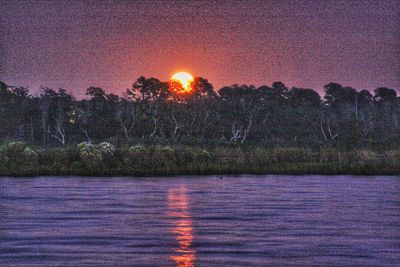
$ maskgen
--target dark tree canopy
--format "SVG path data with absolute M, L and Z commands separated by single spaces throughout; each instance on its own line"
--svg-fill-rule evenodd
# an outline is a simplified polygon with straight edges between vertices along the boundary
M 208 80 L 200 77 L 194 79 L 190 93 L 171 90 L 171 83 L 163 82 L 155 78 L 146 78 L 142 76 L 121 96 L 109 94 L 101 88 L 91 87 L 87 89 L 87 99 L 77 100 L 63 89 L 42 88 L 39 94 L 32 96 L 27 88 L 8 85 L 0 81 L 0 142 L 15 140 L 23 140 L 36 145 L 47 146 L 74 144 L 83 141 L 110 141 L 116 144 L 130 144 L 152 142 L 160 143 L 249 144 L 319 145 L 330 144 L 354 145 L 381 144 L 393 145 L 398 143 L 400 135 L 400 101 L 395 90 L 383 87 L 376 88 L 373 96 L 368 90 L 358 90 L 335 83 L 325 85 L 323 98 L 315 90 L 304 88 L 288 88 L 283 82 L 276 82 L 269 86 L 238 85 L 226 86 L 216 91 Z

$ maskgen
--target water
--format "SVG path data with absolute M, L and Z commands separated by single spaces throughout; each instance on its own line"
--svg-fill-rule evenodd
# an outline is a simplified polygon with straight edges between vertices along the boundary
M 208 176 L 204 177 L 131 178 L 92 178 L 72 177 L 0 178 L 0 266 L 66 265 L 71 266 L 99 265 L 104 266 L 269 266 L 286 265 L 309 266 L 333 265 L 369 265 L 400 266 L 400 177 L 303 176 L 252 176 L 224 177 Z

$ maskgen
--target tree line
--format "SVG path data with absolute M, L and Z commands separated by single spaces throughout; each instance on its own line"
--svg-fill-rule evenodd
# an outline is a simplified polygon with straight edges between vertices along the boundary
M 84 141 L 91 142 L 108 141 L 118 145 L 128 145 L 141 143 L 194 144 L 272 144 L 295 145 L 322 145 L 326 144 L 359 145 L 377 144 L 389 146 L 398 145 L 399 139 L 400 99 L 394 89 L 382 87 L 376 89 L 372 95 L 368 90 L 358 90 L 335 83 L 325 85 L 322 98 L 315 90 L 295 87 L 289 88 L 281 82 L 276 82 L 269 86 L 237 85 L 227 86 L 216 91 L 208 80 L 200 77 L 194 79 L 191 92 L 184 94 L 177 90 L 170 90 L 172 84 L 153 78 L 140 77 L 120 96 L 107 92 L 97 87 L 89 87 L 86 92 L 87 98 L 78 100 L 63 89 L 42 88 L 36 95 L 31 94 L 27 88 L 0 83 L 0 143 L 15 140 L 20 140 L 39 146 L 62 146 L 74 144 Z

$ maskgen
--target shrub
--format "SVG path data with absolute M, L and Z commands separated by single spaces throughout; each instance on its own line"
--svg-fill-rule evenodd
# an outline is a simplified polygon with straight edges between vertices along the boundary
M 84 167 L 81 161 L 75 161 L 71 163 L 71 169 L 80 169 Z
M 175 150 L 172 148 L 168 146 L 161 147 L 157 146 L 158 147 L 154 147 L 152 150 L 153 153 L 151 155 L 153 163 L 154 164 L 159 164 L 168 166 L 170 164 L 175 162 L 178 155 L 178 153 L 174 154 Z
M 34 150 L 31 148 L 27 146 L 24 150 L 23 152 L 23 156 L 25 160 L 26 160 L 28 164 L 33 164 L 37 163 L 38 159 L 38 153 Z
M 158 152 L 167 153 L 174 153 L 175 151 L 174 149 L 169 146 L 165 146 L 163 147 L 156 147 L 156 151 Z
M 199 149 L 201 150 L 197 151 L 196 156 L 200 159 L 207 160 L 212 159 L 213 156 L 212 155 L 208 150 L 204 149 Z
M 319 161 L 322 162 L 328 162 L 326 163 L 338 161 L 340 159 L 338 151 L 332 148 L 323 148 L 325 149 L 321 149 L 319 155 Z
M 27 146 L 27 144 L 22 142 L 10 142 L 12 143 L 5 144 L 1 146 L 0 151 L 0 157 L 1 161 L 6 162 L 12 162 L 19 163 L 22 161 L 23 157 L 23 153 L 25 149 Z
M 23 142 L 10 142 L 12 143 L 5 144 L 0 147 L 0 155 L 5 158 L 15 156 L 13 155 L 21 156 L 21 155 L 26 147 L 27 147 L 27 144 Z
M 115 146 L 108 142 L 102 142 L 97 146 L 101 153 L 102 153 L 103 157 L 112 157 L 114 155 L 115 151 Z
M 385 159 L 386 161 L 391 163 L 394 164 L 398 163 L 400 160 L 400 151 L 393 150 L 389 150 L 384 153 Z
M 257 147 L 255 150 L 255 154 L 260 156 L 264 156 L 268 154 L 266 149 L 263 147 Z
M 79 150 L 83 148 L 88 145 L 92 145 L 91 144 L 90 142 L 82 142 L 77 145 L 77 146 Z
M 86 144 L 79 150 L 79 154 L 81 159 L 86 165 L 90 166 L 94 166 L 98 164 L 103 160 L 103 156 L 100 150 L 100 149 L 97 148 L 97 146 L 90 144 Z
M 183 148 L 179 148 L 174 154 L 176 161 L 177 164 L 185 165 L 196 161 L 198 159 L 197 155 L 198 149 L 197 149 L 190 147 L 181 147 Z M 171 154 L 167 154 L 168 156 Z
M 364 165 L 371 165 L 379 163 L 379 159 L 377 155 L 374 151 L 368 150 L 363 149 L 363 150 L 356 151 L 355 159 L 358 161 L 356 162 Z
M 63 165 L 67 165 L 74 161 L 79 160 L 80 160 L 79 152 L 80 150 L 76 147 L 64 147 L 62 148 L 55 148 L 45 149 L 41 151 L 40 152 L 40 163 L 42 164 L 51 166 L 52 165 L 56 162 L 61 164 Z
M 269 153 L 267 149 L 263 147 L 257 147 L 252 155 L 256 157 L 254 158 L 260 162 L 266 163 L 266 162 L 270 163 L 271 161 L 271 157 L 270 159 L 271 153 Z
M 132 153 L 141 153 L 146 152 L 146 148 L 144 146 L 140 145 L 134 145 L 136 146 L 132 146 L 129 148 L 129 152 Z
M 12 142 L 1 146 L 0 151 L 0 161 L 3 165 L 7 165 L 10 168 L 18 168 L 22 166 L 28 166 L 37 164 L 39 156 L 37 152 L 33 149 L 23 142 Z

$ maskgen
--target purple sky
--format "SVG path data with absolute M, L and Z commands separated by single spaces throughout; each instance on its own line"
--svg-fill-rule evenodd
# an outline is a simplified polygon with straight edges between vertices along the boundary
M 55 88 L 62 87 L 72 92 L 76 97 L 82 97 L 88 86 L 99 86 L 109 92 L 121 93 L 141 75 L 167 80 L 175 71 L 186 70 L 197 76 L 206 77 L 218 89 L 224 85 L 248 83 L 258 86 L 264 84 L 269 85 L 275 81 L 283 81 L 286 85 L 312 88 L 320 91 L 324 84 L 335 82 L 361 89 L 373 90 L 380 85 L 400 90 L 400 1 L 375 0 L 371 1 L 317 1 L 248 1 L 77 1 L 32 1 L 0 0 L 0 42 L 0 79 L 10 85 L 20 85 L 35 89 L 41 85 Z

